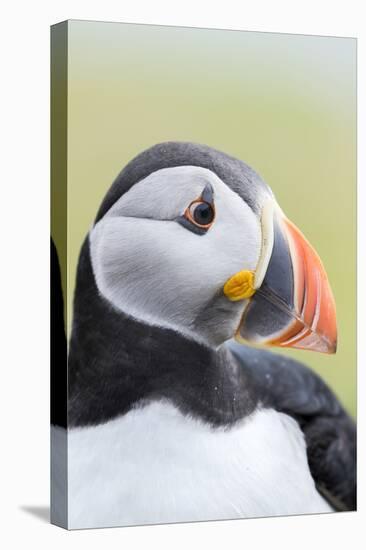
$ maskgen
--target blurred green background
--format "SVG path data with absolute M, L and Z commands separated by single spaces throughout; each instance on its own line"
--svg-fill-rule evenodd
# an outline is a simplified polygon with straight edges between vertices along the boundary
M 68 259 L 67 271 L 68 293 L 68 328 L 71 320 L 75 274 L 80 246 L 93 221 L 100 202 L 117 174 L 132 157 L 155 143 L 167 140 L 187 140 L 207 144 L 242 159 L 258 171 L 273 190 L 281 207 L 304 233 L 319 253 L 328 273 L 337 303 L 339 338 L 338 353 L 334 356 L 297 351 L 282 351 L 311 366 L 330 384 L 352 414 L 356 414 L 356 43 L 355 39 L 107 23 L 72 21 L 68 24 Z

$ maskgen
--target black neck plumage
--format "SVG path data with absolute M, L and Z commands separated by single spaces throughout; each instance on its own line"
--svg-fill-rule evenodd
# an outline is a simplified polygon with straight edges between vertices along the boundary
M 125 413 L 131 409 L 154 399 L 166 399 L 171 401 L 183 412 L 197 417 L 214 425 L 229 425 L 251 413 L 257 404 L 249 372 L 239 365 L 229 350 L 224 347 L 218 351 L 206 347 L 171 330 L 146 325 L 133 319 L 118 311 L 98 293 L 91 265 L 88 239 L 85 239 L 80 255 L 74 303 L 74 318 L 69 353 L 68 378 L 68 426 L 94 425 L 105 422 Z

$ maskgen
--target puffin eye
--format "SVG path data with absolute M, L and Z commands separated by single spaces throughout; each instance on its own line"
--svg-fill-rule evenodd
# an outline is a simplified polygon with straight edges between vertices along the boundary
M 201 200 L 198 200 L 191 203 L 184 214 L 186 219 L 193 223 L 197 226 L 204 229 L 208 229 L 212 224 L 214 220 L 215 214 L 213 205 Z

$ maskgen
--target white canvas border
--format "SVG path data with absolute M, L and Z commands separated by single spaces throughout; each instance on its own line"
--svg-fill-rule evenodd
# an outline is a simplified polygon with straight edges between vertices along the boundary
M 365 518 L 365 473 L 359 468 L 359 512 L 355 514 L 270 519 L 91 531 L 66 533 L 42 521 L 49 496 L 48 357 L 48 289 L 49 167 L 49 25 L 67 18 L 75 18 L 239 29 L 358 37 L 359 87 L 358 175 L 359 225 L 359 431 L 359 464 L 365 464 L 364 420 L 365 416 L 364 336 L 365 332 L 365 241 L 365 100 L 366 78 L 365 31 L 362 27 L 362 3 L 355 1 L 342 2 L 320 1 L 235 2 L 229 0 L 216 4 L 201 0 L 180 2 L 144 1 L 65 1 L 46 3 L 40 1 L 8 3 L 2 18 L 2 122 L 1 203 L 3 207 L 1 218 L 2 265 L 1 274 L 2 304 L 2 336 L 1 357 L 3 390 L 1 400 L 2 421 L 2 471 L 4 475 L 1 504 L 3 522 L 0 537 L 9 541 L 4 547 L 21 547 L 31 543 L 38 548 L 81 548 L 110 547 L 114 545 L 147 548 L 215 548 L 233 546 L 290 549 L 357 546 L 357 535 Z

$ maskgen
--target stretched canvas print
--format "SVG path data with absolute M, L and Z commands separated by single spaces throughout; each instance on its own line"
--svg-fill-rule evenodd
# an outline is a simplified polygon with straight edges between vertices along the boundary
M 51 517 L 54 524 L 71 529 L 337 512 L 356 510 L 356 232 L 355 227 L 356 39 L 79 21 L 67 21 L 51 27 L 52 182 L 51 305 Z

